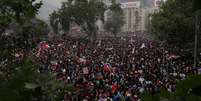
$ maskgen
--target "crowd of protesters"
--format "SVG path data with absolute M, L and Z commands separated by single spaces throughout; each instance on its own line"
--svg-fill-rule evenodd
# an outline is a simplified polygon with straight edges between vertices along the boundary
M 163 44 L 155 42 L 146 38 L 135 35 L 134 36 L 128 37 L 109 38 L 99 39 L 93 42 L 72 38 L 59 39 L 45 42 L 41 42 L 38 47 L 36 56 L 37 56 L 40 62 L 41 66 L 40 71 L 43 72 L 50 70 L 55 74 L 58 79 L 63 81 L 69 84 L 73 84 L 76 89 L 76 94 L 65 94 L 65 101 L 120 101 L 123 99 L 126 101 L 139 101 L 140 97 L 139 95 L 146 91 L 151 94 L 155 94 L 159 92 L 161 87 L 166 88 L 170 92 L 174 92 L 176 89 L 176 85 L 178 81 L 185 79 L 188 74 L 195 74 L 198 72 L 192 68 L 192 64 L 189 59 L 184 56 L 182 50 L 164 43 Z

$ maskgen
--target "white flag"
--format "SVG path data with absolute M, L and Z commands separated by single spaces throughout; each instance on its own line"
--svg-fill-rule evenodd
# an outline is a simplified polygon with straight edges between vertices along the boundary
M 141 48 L 141 49 L 146 47 L 145 44 L 146 43 L 143 43 L 140 48 Z

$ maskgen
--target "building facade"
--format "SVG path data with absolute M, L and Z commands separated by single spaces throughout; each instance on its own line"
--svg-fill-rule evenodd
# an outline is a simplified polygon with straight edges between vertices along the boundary
M 124 25 L 122 27 L 122 32 L 144 32 L 149 30 L 150 26 L 151 15 L 159 11 L 159 7 L 161 6 L 161 1 L 164 1 L 162 0 L 117 0 L 117 3 L 120 3 L 123 11 L 123 17 Z M 104 25 L 100 20 L 97 25 L 99 25 L 99 29 L 100 31 L 104 31 L 103 26 Z M 107 6 L 111 5 L 111 0 L 102 0 Z M 107 19 L 107 11 L 105 14 L 105 19 Z
M 123 10 L 124 17 L 124 21 L 125 23 L 123 27 L 122 26 L 122 31 L 125 32 L 145 32 L 149 30 L 151 21 L 151 15 L 158 12 L 160 7 L 164 1 L 162 0 L 122 0 L 121 2 L 121 6 Z
M 125 32 L 134 32 L 144 30 L 143 20 L 143 16 L 144 16 L 143 12 L 141 8 L 141 2 L 139 1 L 132 0 L 134 1 L 129 0 L 131 1 L 125 1 L 121 2 L 121 7 L 123 10 L 124 26 L 123 24 L 122 31 Z

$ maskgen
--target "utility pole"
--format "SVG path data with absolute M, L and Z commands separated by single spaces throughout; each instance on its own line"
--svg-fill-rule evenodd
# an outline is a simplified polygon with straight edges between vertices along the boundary
M 200 21 L 198 17 L 199 17 L 199 10 L 201 10 L 201 5 L 200 7 L 201 1 L 199 0 L 193 0 L 193 9 L 195 12 L 195 36 L 194 51 L 194 68 L 198 67 L 197 66 L 197 53 L 198 41 L 198 37 L 199 27 Z
M 198 46 L 198 36 L 200 23 L 199 16 L 199 11 L 198 9 L 195 13 L 195 37 L 194 50 L 194 67 L 198 66 L 197 65 L 197 56 L 198 50 L 197 52 L 198 48 L 197 50 Z

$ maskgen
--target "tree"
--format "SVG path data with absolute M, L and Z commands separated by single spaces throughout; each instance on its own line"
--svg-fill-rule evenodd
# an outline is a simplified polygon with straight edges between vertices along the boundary
M 193 5 L 193 6 L 194 11 L 200 10 L 201 8 L 200 6 L 201 2 L 200 0 L 194 0 Z
M 43 1 L 37 2 L 34 0 L 1 0 L 0 3 L 0 42 L 1 40 L 0 47 L 1 47 L 0 50 L 1 55 L 0 62 L 3 60 L 5 60 L 11 57 L 12 51 L 17 48 L 27 48 L 27 46 L 30 50 L 30 46 L 34 46 L 30 43 L 30 41 L 33 35 L 35 36 L 39 35 L 38 33 L 43 29 L 37 28 L 36 30 L 36 26 L 38 27 L 39 24 L 33 25 L 30 25 L 30 23 L 34 24 L 30 20 L 37 14 L 38 10 L 41 6 Z M 44 26 L 39 26 L 42 28 L 44 28 Z M 5 32 L 7 30 L 10 32 Z M 30 29 L 32 29 L 33 27 L 33 30 Z
M 0 75 L 1 80 L 0 85 L 0 100 L 3 101 L 31 101 L 28 99 L 31 93 L 30 92 L 30 91 L 25 88 L 25 83 L 28 82 L 33 82 L 37 77 L 39 73 L 37 71 L 37 64 L 31 59 L 33 58 L 26 58 L 28 59 L 24 59 L 21 63 L 23 64 L 21 65 L 15 65 L 16 67 L 11 71 L 10 78 L 9 76 L 8 80 L 4 78 L 2 78 L 1 79 L 2 75 Z
M 153 15 L 151 23 L 152 23 L 152 29 L 153 33 L 157 36 L 158 39 L 167 41 L 168 43 L 172 43 L 179 46 L 185 46 L 185 44 L 193 41 L 194 32 L 194 22 L 193 5 L 192 7 L 193 1 L 191 0 L 168 0 L 167 2 L 163 4 L 159 12 Z
M 123 20 L 123 12 L 120 6 L 120 4 L 116 4 L 115 0 L 113 0 L 112 3 L 112 5 L 110 7 L 109 12 L 108 10 L 107 20 L 106 20 L 104 25 L 104 29 L 109 32 L 112 32 L 115 37 L 117 33 L 121 31 L 121 27 L 122 27 L 124 23 Z
M 181 81 L 179 82 L 176 87 L 176 91 L 174 92 L 170 92 L 166 90 L 163 88 L 160 89 L 160 93 L 159 94 L 151 95 L 148 93 L 144 93 L 142 96 L 142 101 L 164 101 L 162 100 L 167 101 L 200 101 L 201 99 L 200 91 L 201 83 L 201 82 L 197 82 L 201 80 L 201 75 L 192 75 L 190 76 L 186 79 L 187 80 Z
M 11 31 L 9 32 L 6 31 L 6 32 L 0 36 L 0 42 L 1 40 L 0 47 L 1 47 L 0 50 L 1 55 L 0 58 L 0 62 L 1 62 L 7 59 L 8 60 L 13 59 L 13 54 L 15 54 L 13 51 L 16 49 L 22 49 L 27 53 L 29 53 L 29 51 L 36 47 L 38 43 L 45 39 L 47 36 L 48 31 L 49 33 L 49 29 L 47 24 L 41 20 L 35 18 L 30 20 L 23 22 L 25 23 L 21 25 L 18 23 L 11 23 L 7 28 L 8 31 Z M 5 34 L 6 33 L 8 34 Z
M 50 16 L 50 24 L 52 28 L 54 33 L 58 33 L 59 31 L 59 27 L 58 29 L 59 25 L 58 27 L 59 23 L 59 17 L 56 11 L 54 11 Z
M 19 64 L 14 64 L 15 68 L 11 70 L 11 73 L 9 78 L 7 79 L 2 77 L 3 73 L 0 73 L 0 81 L 1 79 L 0 86 L 0 101 L 59 101 L 63 100 L 64 96 L 64 94 L 69 92 L 73 93 L 75 90 L 74 91 L 74 86 L 70 84 L 66 84 L 62 81 L 57 80 L 55 76 L 49 71 L 42 73 L 39 72 L 39 68 L 40 66 L 34 56 L 28 56 L 22 60 Z
M 96 21 L 99 19 L 104 20 L 104 13 L 106 9 L 106 7 L 104 3 L 98 0 L 69 0 L 71 1 L 64 2 L 62 5 L 61 9 L 59 9 L 57 13 L 59 16 L 58 15 L 59 22 L 61 25 L 63 31 L 68 31 L 70 28 L 72 24 L 76 24 L 80 26 L 85 33 L 87 33 L 90 38 L 91 36 L 91 38 L 95 36 L 95 34 L 97 31 Z M 52 14 L 51 16 L 55 15 L 56 14 Z
M 14 21 L 19 22 L 17 23 L 22 23 L 23 21 L 23 20 L 32 18 L 37 14 L 38 10 L 41 6 L 42 5 L 42 1 L 38 2 L 37 2 L 34 0 L 1 0 L 0 3 L 0 28 L 5 27 L 10 23 Z

